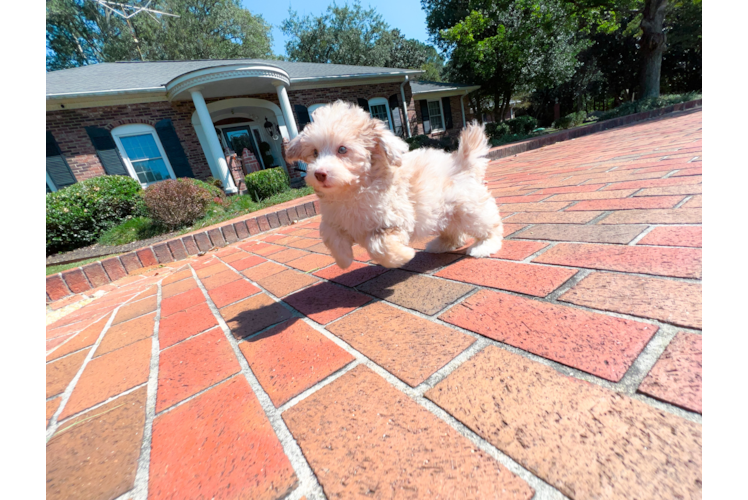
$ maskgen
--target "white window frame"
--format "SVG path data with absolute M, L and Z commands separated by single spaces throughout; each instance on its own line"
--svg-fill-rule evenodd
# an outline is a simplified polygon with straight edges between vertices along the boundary
M 54 192 L 58 191 L 57 187 L 56 186 L 50 176 L 48 172 L 46 174 L 46 182 L 51 191 Z
M 429 133 L 442 132 L 446 130 L 445 127 L 446 126 L 445 121 L 443 107 L 441 99 L 427 99 L 427 111 L 428 109 L 428 102 L 438 102 L 440 111 L 442 126 L 441 128 L 436 128 L 432 125 Z M 430 113 L 430 109 L 428 119 L 430 124 L 432 124 Z
M 311 122 L 313 122 L 312 113 L 317 109 L 324 106 L 328 105 L 328 103 L 317 103 L 319 104 L 314 104 L 308 107 L 307 109 L 309 116 Z
M 138 135 L 151 134 L 166 166 L 168 172 L 172 179 L 176 179 L 176 177 L 161 143 L 155 128 L 146 124 L 127 124 L 115 128 L 110 132 L 113 138 L 121 155 L 130 176 L 139 182 L 144 188 L 156 182 L 148 183 L 141 182 L 137 175 L 126 151 L 120 139 L 122 137 L 126 137 Z
M 369 109 L 373 106 L 378 105 L 385 105 L 388 118 L 388 125 L 390 130 L 394 132 L 392 114 L 390 109 L 388 99 L 381 97 L 377 97 L 368 100 Z M 370 111 L 370 116 L 374 117 L 373 116 Z

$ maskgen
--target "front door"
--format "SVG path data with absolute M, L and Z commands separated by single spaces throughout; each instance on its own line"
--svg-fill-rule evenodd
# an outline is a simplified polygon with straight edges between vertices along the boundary
M 228 147 L 241 156 L 242 152 L 245 148 L 249 149 L 259 161 L 262 168 L 265 168 L 262 157 L 259 153 L 259 149 L 255 139 L 251 133 L 248 125 L 226 128 L 222 128 L 223 133 Z

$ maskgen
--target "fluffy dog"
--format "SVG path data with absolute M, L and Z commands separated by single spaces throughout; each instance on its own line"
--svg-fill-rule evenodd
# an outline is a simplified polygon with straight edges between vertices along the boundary
M 312 120 L 297 137 L 287 143 L 286 156 L 288 161 L 302 160 L 308 164 L 306 183 L 313 187 L 320 200 L 322 218 L 320 232 L 324 243 L 329 248 L 339 267 L 348 268 L 353 260 L 352 246 L 354 242 L 365 248 L 376 262 L 390 268 L 400 267 L 414 258 L 415 250 L 408 246 L 410 241 L 436 234 L 440 235 L 427 246 L 426 251 L 436 253 L 449 251 L 463 246 L 468 235 L 476 240 L 466 253 L 474 257 L 486 257 L 501 249 L 503 230 L 498 208 L 483 182 L 488 161 L 485 157 L 489 149 L 483 127 L 474 122 L 461 132 L 459 150 L 449 154 L 439 150 L 422 148 L 409 153 L 407 144 L 391 132 L 386 124 L 353 104 L 338 101 L 313 111 Z

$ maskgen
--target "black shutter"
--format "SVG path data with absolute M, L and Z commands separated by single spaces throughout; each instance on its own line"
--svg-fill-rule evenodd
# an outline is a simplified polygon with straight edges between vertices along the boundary
M 442 97 L 442 106 L 443 112 L 445 116 L 443 117 L 445 125 L 445 129 L 449 129 L 453 128 L 453 121 L 452 117 L 450 101 L 450 97 Z
M 310 116 L 307 107 L 297 104 L 294 107 L 294 111 L 298 120 L 298 129 L 300 133 L 309 122 L 310 124 Z
M 155 128 L 162 146 L 167 156 L 176 177 L 189 177 L 194 178 L 195 176 L 190 166 L 187 158 L 180 141 L 173 126 L 171 119 L 165 119 L 156 123 Z
M 367 112 L 371 111 L 369 109 L 368 101 L 365 99 L 361 98 L 357 98 L 357 102 L 359 106 Z
M 420 104 L 422 119 L 423 124 L 424 134 L 429 134 L 431 130 L 429 113 L 427 100 L 419 100 Z
M 93 144 L 102 165 L 105 171 L 108 175 L 119 175 L 130 176 L 126 168 L 109 130 L 93 127 L 84 127 Z
M 77 182 L 56 141 L 50 131 L 46 131 L 46 171 L 52 180 L 58 190 L 73 184 Z

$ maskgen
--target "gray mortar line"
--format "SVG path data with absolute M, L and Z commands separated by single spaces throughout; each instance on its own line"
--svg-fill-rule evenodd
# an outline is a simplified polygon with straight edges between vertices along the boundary
M 157 289 L 157 307 L 154 322 L 154 329 L 152 339 L 151 356 L 149 376 L 147 384 L 147 395 L 145 409 L 146 414 L 143 437 L 133 489 L 133 500 L 146 500 L 148 495 L 150 458 L 151 454 L 153 421 L 155 417 L 155 408 L 157 395 L 159 363 L 160 355 L 159 332 L 161 315 L 162 289 L 160 281 L 156 283 Z
M 658 360 L 679 330 L 675 327 L 669 326 L 663 326 L 658 329 L 618 383 L 623 391 L 630 396 L 635 393 L 641 383 Z
M 676 209 L 679 208 L 692 199 L 695 195 L 686 195 L 682 200 L 675 205 L 672 209 Z
M 329 375 L 312 386 L 295 396 L 285 403 L 278 407 L 278 413 L 282 414 L 287 410 L 317 392 L 317 391 L 330 384 L 350 371 L 361 364 L 361 360 L 355 357 L 354 357 L 353 361 Z M 349 351 L 348 354 L 352 354 Z
M 155 417 L 158 418 L 162 415 L 166 414 L 188 403 L 197 398 L 208 391 L 238 375 L 239 375 L 240 371 L 237 371 L 216 382 L 194 394 L 193 394 L 178 402 L 173 404 L 167 408 L 155 413 Z
M 701 425 L 703 424 L 703 418 L 701 414 L 684 409 L 680 407 L 660 400 L 639 392 L 636 392 L 628 396 L 634 399 L 662 411 L 671 413 L 684 419 Z
M 588 222 L 583 224 L 584 225 L 595 225 L 601 220 L 605 218 L 611 214 L 615 212 L 616 211 L 612 211 L 608 210 L 610 211 L 604 211 L 599 215 Z
M 629 242 L 626 246 L 634 246 L 638 244 L 638 242 L 642 240 L 645 236 L 654 230 L 656 226 L 652 225 L 648 225 L 642 232 Z
M 557 241 L 541 240 L 533 240 L 535 241 L 539 241 L 544 243 L 548 243 L 548 245 L 540 249 L 524 259 L 520 261 L 513 261 L 511 262 L 527 263 L 531 263 L 532 260 L 556 246 L 561 242 Z M 494 259 L 496 260 L 509 261 L 504 259 Z M 520 241 L 534 241 L 532 240 L 527 240 L 523 239 Z
M 121 306 L 120 304 L 112 313 L 93 346 L 92 345 L 80 368 L 66 388 L 62 395 L 60 404 L 50 420 L 47 428 L 46 437 L 46 442 L 48 442 L 57 430 L 58 424 L 58 419 L 65 407 L 77 383 L 103 338 L 105 334 L 108 330 L 116 314 Z
M 278 411 L 252 371 L 245 357 L 239 348 L 238 343 L 210 297 L 207 290 L 197 275 L 195 270 L 191 268 L 194 277 L 205 298 L 208 305 L 229 343 L 241 367 L 240 373 L 245 377 L 258 400 L 295 472 L 298 479 L 298 486 L 287 496 L 287 500 L 297 500 L 305 495 L 309 500 L 326 498 L 321 486 L 311 468 L 304 457 L 300 447 L 286 425 Z
M 60 344 L 59 344 L 45 353 L 45 358 L 52 354 L 57 350 L 69 342 L 76 337 L 80 333 L 87 328 L 92 325 L 104 318 L 107 314 L 112 313 L 111 312 L 103 314 L 100 316 L 94 316 L 96 319 L 88 326 L 72 333 L 69 338 Z M 47 364 L 62 358 L 80 351 L 81 350 L 86 348 L 84 346 L 83 348 L 56 359 L 52 360 L 46 361 Z M 50 339 L 46 339 L 47 341 L 55 339 L 54 338 Z
M 667 173 L 667 174 L 660 178 L 661 179 L 669 178 L 675 174 L 676 173 L 680 171 L 680 169 L 676 169 L 674 170 Z
M 58 423 L 58 429 L 61 425 L 63 426 L 69 422 L 73 419 L 86 415 L 86 414 L 118 399 L 123 396 L 125 396 L 145 386 L 147 382 L 144 382 L 122 392 L 116 395 L 110 397 L 104 401 L 95 404 L 75 414 L 70 415 L 62 421 Z

